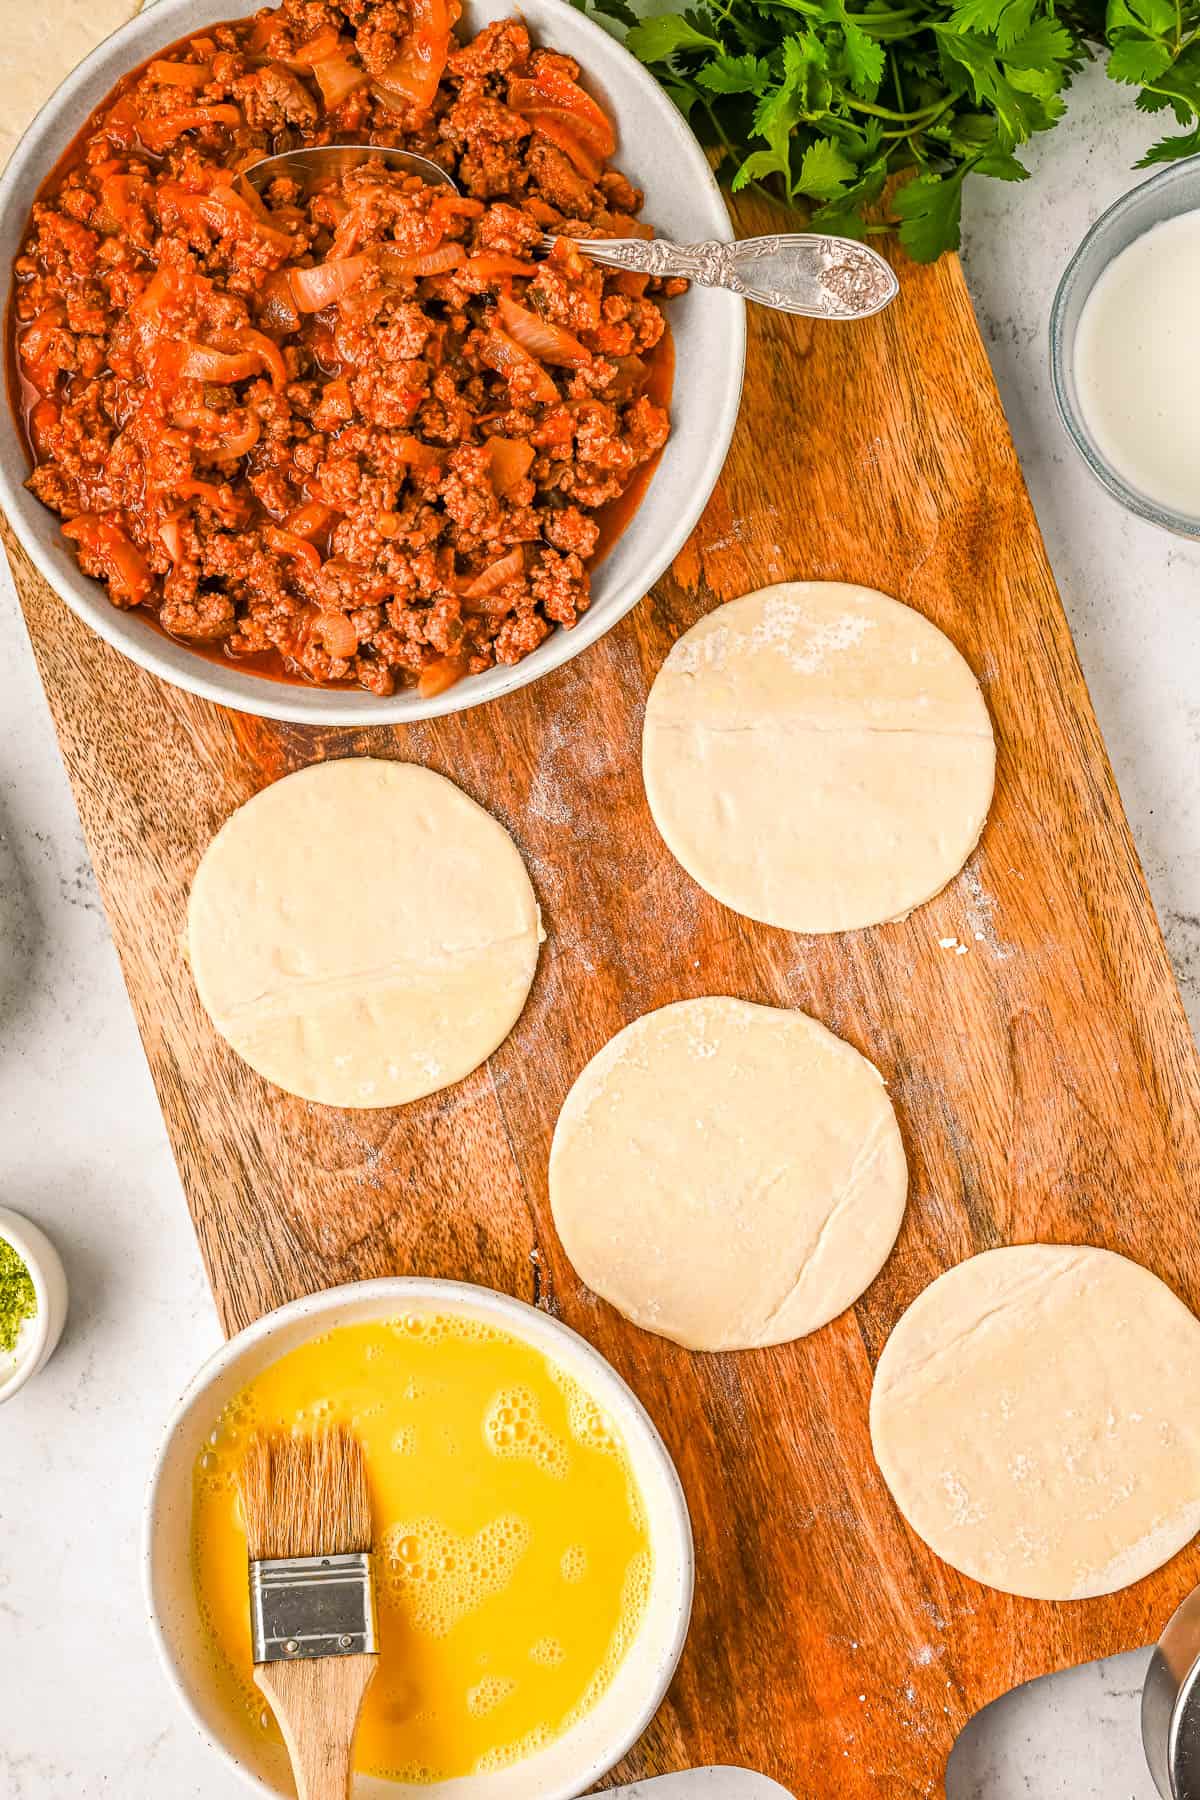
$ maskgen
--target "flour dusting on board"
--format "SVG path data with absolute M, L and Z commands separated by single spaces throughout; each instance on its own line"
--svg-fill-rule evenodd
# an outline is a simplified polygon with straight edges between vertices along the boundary
M 576 801 L 597 781 L 612 759 L 603 738 L 584 729 L 586 704 L 576 683 L 564 683 L 556 713 L 547 720 L 538 762 L 531 778 L 527 803 L 530 812 L 542 822 L 554 825 L 571 824 L 576 833 L 594 834 L 594 828 L 585 816 L 579 819 Z
M 640 795 L 637 752 L 644 712 L 643 672 L 630 641 L 614 633 L 605 642 L 620 730 L 597 729 L 594 676 L 579 674 L 577 663 L 560 672 L 554 709 L 544 721 L 539 757 L 528 782 L 526 827 L 519 844 L 546 914 L 550 963 L 579 966 L 589 976 L 602 969 L 622 968 L 632 996 L 651 990 L 661 971 L 656 963 L 632 959 L 616 925 L 630 895 L 636 896 L 643 932 L 673 946 L 682 959 L 699 917 L 699 893 L 665 851 L 656 835 L 625 834 L 621 822 L 633 788 Z M 563 852 L 563 832 L 568 832 L 578 854 L 568 857 Z M 620 911 L 611 903 L 615 896 L 623 897 Z
M 346 1177 L 360 1185 L 364 1185 L 377 1189 L 383 1185 L 385 1173 L 383 1147 L 372 1144 L 366 1140 L 361 1140 L 362 1144 L 360 1159 L 356 1165 L 352 1165 L 343 1171 Z
M 677 642 L 666 663 L 673 672 L 690 677 L 705 668 L 722 671 L 732 659 L 749 652 L 772 650 L 786 657 L 797 674 L 813 675 L 822 671 L 831 659 L 855 647 L 876 624 L 872 619 L 848 610 L 836 619 L 821 620 L 801 601 L 778 593 L 765 599 L 762 618 L 749 633 L 736 631 L 722 622 L 711 630 Z
M 1001 941 L 996 926 L 995 916 L 996 898 L 984 887 L 976 861 L 972 861 L 962 871 L 959 880 L 959 887 L 964 900 L 967 926 L 972 942 L 978 943 L 988 950 L 997 962 L 1007 962 L 1015 953 L 1012 945 Z
M 540 820 L 551 824 L 566 825 L 572 822 L 572 809 L 567 799 L 565 787 L 557 778 L 553 770 L 547 767 L 539 767 L 534 773 L 530 786 L 528 800 L 529 811 Z

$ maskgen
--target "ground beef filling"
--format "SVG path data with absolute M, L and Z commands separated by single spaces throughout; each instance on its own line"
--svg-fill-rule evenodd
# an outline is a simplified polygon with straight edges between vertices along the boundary
M 60 515 L 84 573 L 103 581 L 115 606 L 147 609 L 171 635 L 236 659 L 265 657 L 314 682 L 353 682 L 381 696 L 415 683 L 427 695 L 498 663 L 514 664 L 588 607 L 588 568 L 605 516 L 642 477 L 668 436 L 668 414 L 652 395 L 665 346 L 662 301 L 680 286 L 598 268 L 567 243 L 543 257 L 542 234 L 645 236 L 638 191 L 607 165 L 615 136 L 569 58 L 532 48 L 524 25 L 506 20 L 458 47 L 448 0 L 285 0 L 279 9 L 193 37 L 126 80 L 93 117 L 77 149 L 35 205 L 17 269 L 13 316 L 38 498 Z M 350 141 L 415 148 L 456 175 L 461 197 L 369 162 L 311 185 L 279 177 L 260 195 L 242 172 L 259 158 L 301 145 Z

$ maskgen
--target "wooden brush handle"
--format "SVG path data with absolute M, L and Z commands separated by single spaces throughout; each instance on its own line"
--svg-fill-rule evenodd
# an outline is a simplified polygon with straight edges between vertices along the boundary
M 364 1654 L 261 1664 L 254 1669 L 254 1681 L 268 1699 L 281 1730 L 292 1765 L 299 1800 L 347 1800 L 350 1790 L 352 1748 L 363 1698 L 377 1668 L 378 1656 Z

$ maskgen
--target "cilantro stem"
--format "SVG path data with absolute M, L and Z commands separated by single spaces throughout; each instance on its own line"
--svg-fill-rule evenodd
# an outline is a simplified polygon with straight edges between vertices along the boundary
M 736 163 L 740 158 L 741 154 L 728 137 L 715 110 L 712 99 L 706 95 L 700 95 L 701 103 L 712 127 L 724 150 Z M 762 181 L 753 179 L 745 185 L 754 189 L 765 201 L 774 202 L 774 197 Z
M 904 108 L 905 96 L 898 61 L 894 51 L 888 51 L 888 61 L 891 72 L 893 85 L 896 95 L 901 107 Z
M 954 101 L 937 101 L 924 108 L 911 112 L 897 111 L 847 94 L 842 97 L 846 105 L 856 111 L 904 125 L 910 130 L 917 127 L 918 121 L 923 126 L 926 121 L 934 119 L 947 109 Z
M 876 11 L 848 14 L 854 23 L 869 34 L 874 35 L 874 27 L 886 26 L 911 20 L 918 16 L 916 9 L 896 8 L 894 9 L 881 9 Z
M 917 127 L 910 126 L 900 129 L 882 132 L 881 136 L 884 141 L 908 140 L 912 146 L 915 155 L 920 155 L 914 139 L 935 124 L 940 117 L 954 105 L 952 98 L 943 103 L 933 115 Z
M 1173 64 L 1176 64 L 1189 49 L 1200 40 L 1200 25 L 1184 36 L 1181 4 L 1181 0 L 1176 0 L 1177 31 L 1173 53 Z M 1194 114 L 1200 114 L 1200 107 L 1182 95 L 1177 89 L 1164 89 L 1156 82 L 1145 82 L 1144 91 L 1163 97 L 1173 104 L 1178 104 L 1182 99 L 1184 104 L 1191 106 Z
M 728 0 L 708 0 L 708 11 L 717 17 L 722 25 L 737 39 L 756 48 L 770 48 L 777 40 L 770 30 L 757 27 L 748 19 L 739 17 Z
M 722 0 L 709 0 L 709 10 L 717 15 L 726 25 L 736 26 L 736 22 L 733 17 L 731 7 Z
M 721 144 L 725 150 L 736 158 L 738 154 L 723 128 L 710 98 L 706 95 L 702 95 L 701 100 L 709 120 Z

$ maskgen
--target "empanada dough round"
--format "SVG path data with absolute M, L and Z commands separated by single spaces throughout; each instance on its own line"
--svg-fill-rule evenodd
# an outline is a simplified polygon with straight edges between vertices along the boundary
M 815 1330 L 856 1300 L 881 1268 L 895 1240 L 905 1208 L 908 1171 L 896 1118 L 881 1077 L 867 1058 L 802 1013 L 712 997 L 674 1003 L 636 1020 L 616 1035 L 584 1068 L 567 1097 L 554 1134 L 549 1171 L 551 1208 L 566 1251 L 583 1281 L 637 1324 L 696 1350 L 736 1350 L 784 1342 Z
M 775 585 L 716 608 L 676 642 L 650 690 L 643 732 L 643 773 L 650 809 L 663 839 L 684 869 L 712 896 L 747 917 L 804 934 L 846 931 L 896 919 L 936 894 L 960 871 L 979 839 L 992 797 L 995 759 L 993 733 L 979 684 L 953 644 L 919 612 L 873 590 L 834 581 Z
M 1118 1254 L 1094 1248 L 1034 1245 L 991 1250 L 950 1269 L 921 1294 L 897 1324 L 879 1360 L 869 1413 L 875 1455 L 893 1496 L 914 1531 L 942 1558 L 967 1575 L 1002 1591 L 1039 1599 L 1083 1599 L 1117 1591 L 1164 1564 L 1200 1527 L 1200 1322 L 1155 1275 Z
M 449 780 L 416 764 L 353 757 L 311 766 L 261 791 L 227 821 L 208 848 L 192 881 L 186 941 L 199 996 L 217 1031 L 261 1076 L 305 1099 L 350 1109 L 407 1103 L 464 1078 L 499 1046 L 519 1016 L 534 977 L 541 933 L 537 900 L 520 856 L 507 831 Z

